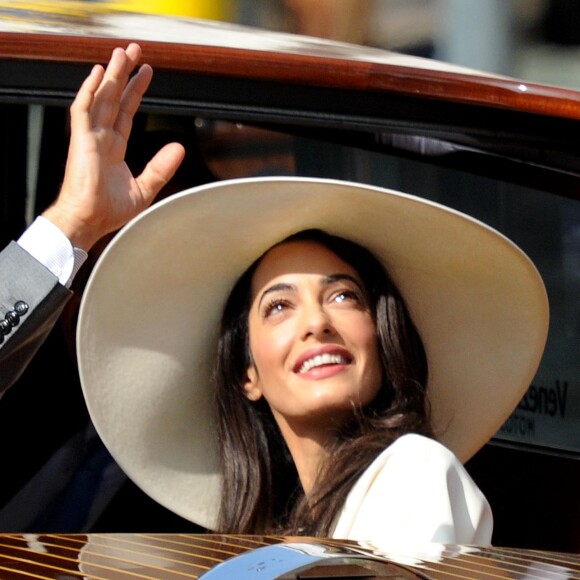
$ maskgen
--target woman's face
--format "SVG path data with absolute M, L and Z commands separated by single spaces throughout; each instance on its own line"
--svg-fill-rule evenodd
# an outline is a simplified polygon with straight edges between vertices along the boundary
M 266 254 L 252 277 L 252 299 L 249 317 L 249 339 L 253 363 L 249 368 L 245 390 L 249 399 L 254 400 L 264 397 L 283 431 L 283 425 L 314 424 L 324 428 L 329 425 L 339 426 L 352 412 L 353 406 L 364 406 L 375 398 L 381 386 L 381 370 L 375 324 L 363 284 L 355 270 L 322 244 L 310 241 L 291 241 L 275 247 Z

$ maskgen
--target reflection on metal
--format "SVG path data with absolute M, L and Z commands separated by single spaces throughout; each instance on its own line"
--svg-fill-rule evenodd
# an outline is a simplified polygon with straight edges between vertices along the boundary
M 342 578 L 375 579 L 388 578 L 392 580 L 421 578 L 415 573 L 381 559 L 366 555 L 357 554 L 346 547 L 331 547 L 327 545 L 303 542 L 296 542 L 263 547 L 240 555 L 225 561 L 201 576 L 205 580 L 242 578 L 246 580 L 293 580 L 309 578 L 323 579 L 328 578 Z
M 40 535 L 0 534 L 0 578 L 42 578 L 46 580 L 62 580 L 66 578 L 114 578 L 118 580 L 134 580 L 141 578 L 164 580 L 171 578 L 213 580 L 285 580 L 337 578 L 359 579 L 422 580 L 567 580 L 580 578 L 580 556 L 574 554 L 489 547 L 437 545 L 435 552 L 418 557 L 395 557 L 380 553 L 361 543 L 323 538 L 202 534 L 56 534 Z

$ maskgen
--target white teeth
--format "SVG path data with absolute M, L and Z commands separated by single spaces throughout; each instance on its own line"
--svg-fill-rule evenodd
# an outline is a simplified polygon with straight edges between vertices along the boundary
M 299 370 L 299 373 L 304 373 L 316 367 L 329 364 L 348 364 L 348 360 L 344 357 L 338 354 L 324 353 L 326 354 L 318 355 L 305 361 Z

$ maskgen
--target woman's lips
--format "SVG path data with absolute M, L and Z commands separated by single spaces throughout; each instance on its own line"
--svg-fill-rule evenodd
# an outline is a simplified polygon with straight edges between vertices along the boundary
M 345 348 L 330 345 L 322 348 L 312 349 L 302 354 L 296 362 L 294 366 L 294 372 L 300 375 L 317 371 L 333 369 L 338 370 L 352 363 L 352 357 Z

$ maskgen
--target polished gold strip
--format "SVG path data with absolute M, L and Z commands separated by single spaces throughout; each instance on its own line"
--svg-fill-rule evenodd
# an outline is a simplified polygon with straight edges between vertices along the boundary
M 137 555 L 136 559 L 113 554 L 109 551 L 102 551 L 90 549 L 89 544 L 90 540 L 85 542 L 75 541 L 82 546 L 79 549 L 48 541 L 49 538 L 59 538 L 59 535 L 44 535 L 36 541 L 40 544 L 63 551 L 73 551 L 78 557 L 74 559 L 48 551 L 42 552 L 24 547 L 12 545 L 8 546 L 11 551 L 21 551 L 48 559 L 55 559 L 74 563 L 87 569 L 94 568 L 100 571 L 110 571 L 123 574 L 128 577 L 150 580 L 157 580 L 159 571 L 163 573 L 163 578 L 175 577 L 198 578 L 202 572 L 207 571 L 210 567 L 188 562 L 179 561 L 157 555 L 153 559 L 150 554 L 142 552 L 133 552 L 122 549 L 129 555 Z M 83 560 L 83 556 L 91 556 L 104 559 L 105 563 Z M 171 569 L 166 566 L 170 564 L 173 566 L 178 565 L 184 570 Z M 50 565 L 34 560 L 35 565 L 49 567 Z M 117 567 L 108 564 L 116 562 L 126 565 Z M 6 553 L 6 557 L 13 559 L 18 559 Z M 131 570 L 138 567 L 138 573 Z M 21 540 L 26 542 L 25 537 Z

